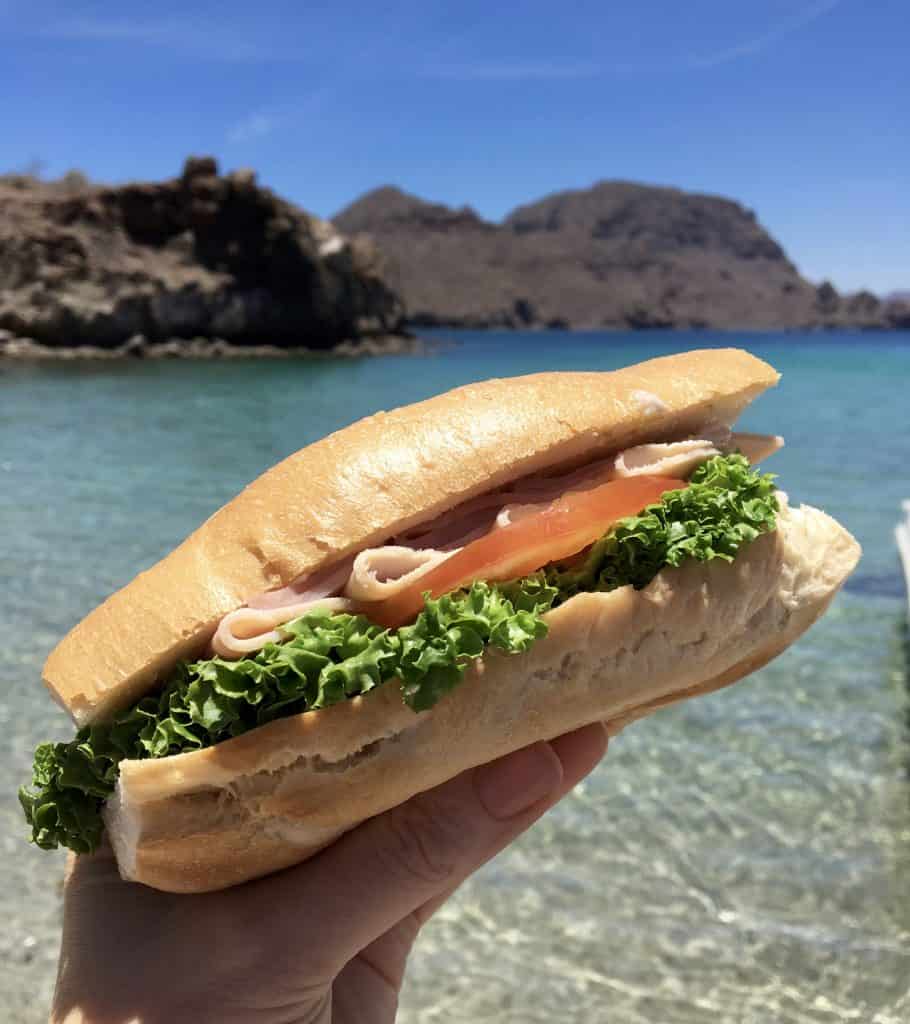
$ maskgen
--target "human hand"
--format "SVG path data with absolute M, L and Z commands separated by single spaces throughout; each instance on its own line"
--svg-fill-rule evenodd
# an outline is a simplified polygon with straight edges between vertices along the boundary
M 547 743 L 538 743 L 462 775 L 364 823 L 302 865 L 231 889 L 198 895 L 171 895 L 120 880 L 110 849 L 70 860 L 65 884 L 62 952 L 51 1020 L 55 1024 L 383 1024 L 394 1021 L 406 960 L 421 927 L 466 877 L 510 843 L 590 772 L 606 750 L 606 729 L 597 723 Z

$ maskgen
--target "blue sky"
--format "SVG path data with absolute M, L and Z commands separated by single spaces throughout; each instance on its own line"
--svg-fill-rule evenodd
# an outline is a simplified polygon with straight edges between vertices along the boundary
M 104 181 L 172 176 L 188 152 L 216 154 L 224 167 L 254 166 L 262 181 L 320 215 L 329 216 L 369 187 L 392 182 L 429 199 L 472 206 L 491 219 L 546 193 L 611 177 L 637 180 L 732 196 L 753 209 L 811 280 L 831 279 L 839 288 L 910 289 L 910 3 L 906 0 L 603 0 L 564 3 L 431 0 L 312 2 L 101 3 L 0 0 L 0 168 L 14 169 L 40 159 L 49 177 L 75 166 Z

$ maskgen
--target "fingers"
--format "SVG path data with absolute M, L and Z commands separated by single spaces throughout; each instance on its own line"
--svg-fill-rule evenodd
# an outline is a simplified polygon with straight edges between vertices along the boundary
M 597 722 L 595 724 L 551 741 L 563 767 L 563 781 L 552 798 L 547 803 L 544 811 L 566 796 L 600 762 L 607 748 L 608 736 L 602 738 Z M 460 886 L 463 878 L 458 883 L 430 900 L 415 911 L 414 916 L 421 927 L 446 903 Z M 502 840 L 477 867 L 481 866 L 502 851 L 516 837 L 508 836 Z
M 594 769 L 603 757 L 606 751 L 609 737 L 604 723 L 597 722 L 583 728 L 554 739 L 551 743 L 563 766 L 565 783 L 560 793 L 560 797 L 568 793 Z
M 466 877 L 525 830 L 593 768 L 606 750 L 606 730 L 598 723 L 548 743 L 536 743 L 488 765 L 467 772 L 361 825 L 314 859 L 280 875 L 244 887 L 244 899 L 253 900 L 268 935 L 264 940 L 277 949 L 299 939 L 302 924 L 310 935 L 318 936 L 318 943 L 307 951 L 309 968 L 321 966 L 329 977 L 353 956 L 417 910 L 420 923 L 442 899 Z
M 597 723 L 551 741 L 563 767 L 563 780 L 552 799 L 548 800 L 544 810 L 548 809 L 570 792 L 601 760 L 606 750 L 608 737 L 602 737 Z M 463 879 L 459 879 L 458 883 L 437 895 L 413 912 L 420 928 L 451 898 L 460 886 Z M 515 837 L 509 835 L 502 840 L 477 867 L 481 866 L 502 851 Z

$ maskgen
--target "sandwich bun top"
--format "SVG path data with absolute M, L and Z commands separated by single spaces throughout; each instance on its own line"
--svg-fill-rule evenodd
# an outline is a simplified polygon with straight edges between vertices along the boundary
M 690 434 L 707 425 L 731 425 L 746 405 L 780 378 L 772 367 L 741 349 L 698 350 L 655 359 L 618 371 L 545 373 L 466 385 L 420 403 L 367 417 L 302 449 L 263 474 L 183 541 L 173 552 L 106 600 L 71 631 L 49 655 L 42 674 L 47 687 L 80 725 L 103 720 L 136 702 L 181 659 L 198 656 L 221 618 L 258 594 L 273 589 L 436 516 L 470 498 L 535 472 L 582 462 L 635 444 Z

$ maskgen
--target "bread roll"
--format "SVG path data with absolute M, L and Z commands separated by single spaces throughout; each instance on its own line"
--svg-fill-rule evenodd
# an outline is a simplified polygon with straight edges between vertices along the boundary
M 858 558 L 859 546 L 838 524 L 817 509 L 782 509 L 776 530 L 743 547 L 732 564 L 717 560 L 663 570 L 645 589 L 579 594 L 545 616 L 550 631 L 524 654 L 507 656 L 492 650 L 470 667 L 463 682 L 428 711 L 416 714 L 403 704 L 397 682 L 328 708 L 278 720 L 209 748 L 166 758 L 122 761 L 116 791 L 102 810 L 123 877 L 176 893 L 220 889 L 299 862 L 366 819 L 477 764 L 599 719 L 614 732 L 663 705 L 726 685 L 756 669 L 789 645 L 822 613 Z M 168 675 L 177 660 L 200 655 L 221 618 L 266 590 L 279 588 L 529 474 L 573 467 L 641 443 L 672 440 L 731 425 L 748 402 L 779 379 L 772 367 L 738 349 L 687 352 L 610 373 L 541 374 L 466 386 L 425 402 L 364 419 L 298 452 L 261 476 L 159 563 L 99 606 L 58 645 L 45 664 L 45 683 L 80 724 L 102 721 L 135 702 Z
M 198 656 L 222 617 L 259 593 L 285 585 L 344 556 L 383 541 L 474 496 L 543 469 L 584 461 L 643 442 L 687 435 L 708 424 L 731 424 L 750 401 L 778 380 L 778 374 L 764 362 L 738 349 L 697 351 L 661 358 L 610 373 L 547 373 L 468 385 L 420 403 L 368 417 L 303 449 L 266 472 L 208 520 L 167 557 L 104 602 L 71 631 L 48 657 L 43 674 L 46 685 L 80 725 L 101 720 L 136 702 L 179 660 Z

